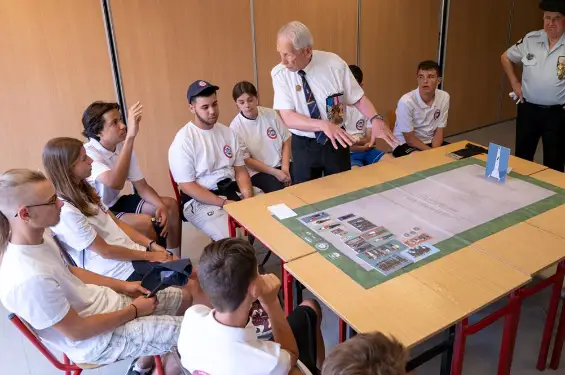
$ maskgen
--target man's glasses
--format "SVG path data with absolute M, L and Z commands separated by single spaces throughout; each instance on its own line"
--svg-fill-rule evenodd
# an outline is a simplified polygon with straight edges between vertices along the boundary
M 27 205 L 23 207 L 28 208 L 45 206 L 49 206 L 54 205 L 58 202 L 59 198 L 55 195 L 46 203 L 31 205 Z M 16 213 L 14 217 L 18 217 L 18 213 Z

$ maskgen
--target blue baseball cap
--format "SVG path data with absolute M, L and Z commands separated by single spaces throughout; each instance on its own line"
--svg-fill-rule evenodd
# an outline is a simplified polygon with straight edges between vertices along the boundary
M 190 84 L 187 91 L 187 98 L 189 102 L 191 101 L 193 97 L 197 96 L 202 92 L 209 89 L 218 90 L 219 90 L 219 87 L 212 84 L 206 81 L 202 80 L 197 80 Z

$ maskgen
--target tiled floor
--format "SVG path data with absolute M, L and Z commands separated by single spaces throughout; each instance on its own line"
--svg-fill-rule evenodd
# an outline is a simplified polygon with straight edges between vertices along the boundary
M 535 368 L 548 300 L 547 292 L 525 300 L 522 310 L 519 333 L 516 347 L 512 372 L 513 375 L 528 375 L 539 374 Z M 14 375 L 53 375 L 62 373 L 49 364 L 15 329 L 6 318 L 0 318 L 0 361 L 3 369 L 0 373 Z M 466 351 L 464 370 L 465 375 L 488 375 L 496 373 L 502 326 L 500 321 L 490 327 L 469 338 Z M 449 141 L 468 140 L 483 144 L 493 142 L 513 148 L 514 141 L 514 122 L 506 122 L 450 138 Z M 185 240 L 185 256 L 189 256 L 196 262 L 203 247 L 210 240 L 186 224 L 183 236 Z M 324 307 L 323 333 L 328 350 L 337 344 L 337 316 Z M 118 375 L 124 373 L 128 363 L 123 362 L 95 370 L 85 371 L 85 374 L 106 375 Z M 439 358 L 424 365 L 417 370 L 417 375 L 430 375 L 439 373 Z M 267 264 L 266 271 L 280 274 L 279 260 L 273 255 Z M 436 343 L 441 338 L 435 338 L 414 349 L 412 353 L 417 353 Z M 472 316 L 472 321 L 479 319 L 487 313 L 496 309 L 496 304 Z M 0 317 L 7 317 L 7 313 L 0 305 Z M 552 373 L 565 375 L 565 363 L 559 371 Z M 265 249 L 258 249 L 260 258 Z M 539 152 L 535 161 L 541 161 Z M 307 291 L 304 298 L 312 297 Z

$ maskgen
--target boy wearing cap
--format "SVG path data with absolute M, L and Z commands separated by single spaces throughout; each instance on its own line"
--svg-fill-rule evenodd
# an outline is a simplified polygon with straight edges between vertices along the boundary
M 180 188 L 185 218 L 197 228 L 205 233 L 215 241 L 229 236 L 227 221 L 228 217 L 223 207 L 231 202 L 252 197 L 253 193 L 252 185 L 236 135 L 226 126 L 216 122 L 219 115 L 219 108 L 216 92 L 219 87 L 199 79 L 190 85 L 187 92 L 189 107 L 195 118 L 178 131 L 169 149 L 169 159 L 170 171 Z
M 167 238 L 167 249 L 175 255 L 180 256 L 180 231 L 178 205 L 175 199 L 168 197 L 161 197 L 147 182 L 140 168 L 134 149 L 134 142 L 139 130 L 139 125 L 144 109 L 138 101 L 128 109 L 128 126 L 126 127 L 118 104 L 98 101 L 89 105 L 85 110 L 82 118 L 83 128 L 83 135 L 89 140 L 84 145 L 87 155 L 93 160 L 92 167 L 92 174 L 87 180 L 96 190 L 105 205 L 120 219 L 133 227 L 153 240 L 157 240 L 158 235 Z M 127 182 L 131 183 L 136 193 L 122 195 L 121 192 Z M 160 233 L 155 232 L 152 220 L 155 216 L 160 226 Z

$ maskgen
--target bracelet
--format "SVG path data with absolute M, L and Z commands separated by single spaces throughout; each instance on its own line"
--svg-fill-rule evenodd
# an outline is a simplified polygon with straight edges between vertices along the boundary
M 381 115 L 377 113 L 378 114 L 376 114 L 372 117 L 371 118 L 369 121 L 371 123 L 376 119 L 380 120 L 384 120 L 384 117 Z
M 138 315 L 138 311 L 136 306 L 132 303 L 131 306 L 133 306 L 135 310 L 135 315 L 134 319 L 137 319 Z
M 151 246 L 156 242 L 153 240 L 151 240 L 147 246 L 147 251 L 151 251 Z

